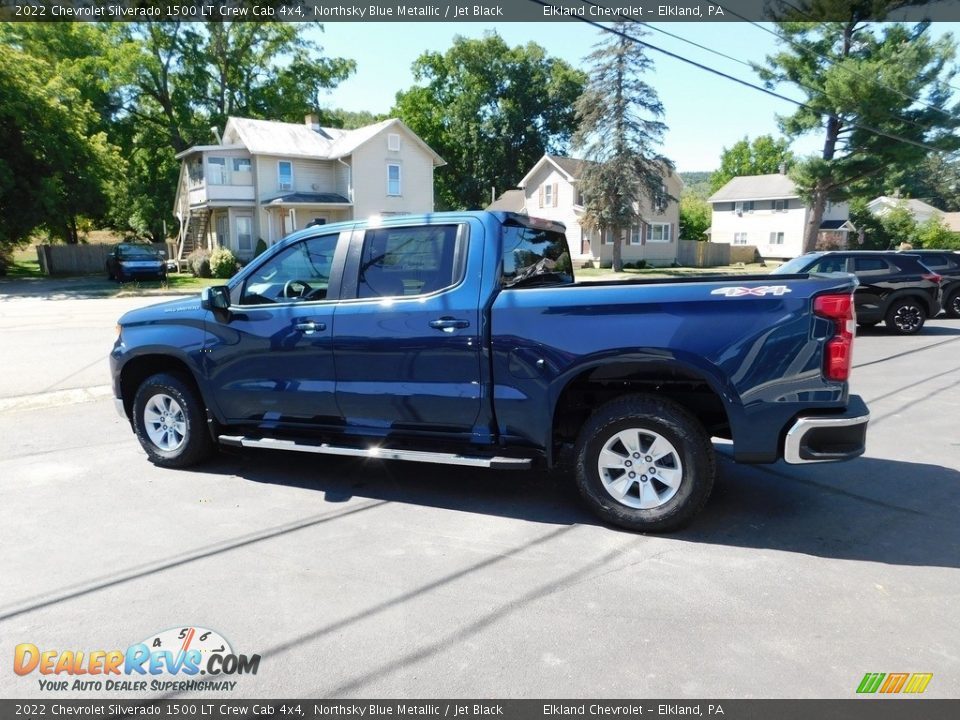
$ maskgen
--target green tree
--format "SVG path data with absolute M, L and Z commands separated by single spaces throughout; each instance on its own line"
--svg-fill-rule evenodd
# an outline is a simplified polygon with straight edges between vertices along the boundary
M 710 178 L 711 193 L 714 193 L 733 178 L 739 176 L 778 173 L 781 168 L 788 169 L 795 163 L 793 153 L 789 150 L 790 142 L 787 138 L 776 139 L 769 135 L 763 135 L 756 138 L 751 143 L 746 136 L 729 148 L 723 148 L 720 167 Z
M 927 33 L 928 25 L 875 24 L 890 12 L 905 5 L 922 4 L 917 0 L 840 0 L 827 4 L 817 0 L 802 0 L 777 24 L 785 42 L 781 51 L 767 58 L 767 66 L 757 69 L 769 86 L 784 82 L 794 83 L 806 95 L 805 105 L 789 116 L 779 118 L 782 131 L 791 138 L 813 131 L 825 133 L 821 155 L 798 163 L 792 176 L 811 209 L 804 239 L 804 251 L 813 250 L 827 200 L 842 200 L 854 193 L 877 195 L 885 173 L 920 163 L 928 152 L 924 145 L 947 149 L 957 147 L 957 139 L 952 132 L 959 124 L 957 111 L 948 108 L 949 89 L 945 83 L 956 71 L 950 67 L 956 48 L 950 35 L 934 40 Z M 826 11 L 834 22 L 801 22 L 796 19 L 823 19 Z
M 683 192 L 680 199 L 679 212 L 680 238 L 688 240 L 706 240 L 705 234 L 712 221 L 712 206 L 703 199 Z
M 514 187 L 544 152 L 563 152 L 575 126 L 573 104 L 582 89 L 585 76 L 564 61 L 548 57 L 545 50 L 533 42 L 511 48 L 493 31 L 480 39 L 455 38 L 452 47 L 444 53 L 428 52 L 417 58 L 412 67 L 416 86 L 398 93 L 392 114 L 402 120 L 449 163 L 435 177 L 437 205 L 442 208 L 476 208 L 487 204 L 493 186 L 499 190 Z
M 117 150 L 110 146 L 102 132 L 90 132 L 96 125 L 96 114 L 77 89 L 66 83 L 62 77 L 50 73 L 50 64 L 13 47 L 0 45 L 0 124 L 4 129 L 4 148 L 0 158 L 0 246 L 8 247 L 24 241 L 38 228 L 46 229 L 51 235 L 73 243 L 78 241 L 78 215 L 98 217 L 106 211 L 109 177 L 123 167 Z
M 647 198 L 651 204 L 663 195 L 663 171 L 671 164 L 657 151 L 667 126 L 661 120 L 664 112 L 655 90 L 643 78 L 654 67 L 642 45 L 623 36 L 629 32 L 635 37 L 645 34 L 637 24 L 620 22 L 612 26 L 619 34 L 607 33 L 586 59 L 591 68 L 587 86 L 576 102 L 578 128 L 573 140 L 575 146 L 583 151 L 586 161 L 579 181 L 584 200 L 583 226 L 611 232 L 614 239 L 612 267 L 615 272 L 622 272 L 622 247 L 624 231 L 641 220 L 644 208 L 638 198 Z

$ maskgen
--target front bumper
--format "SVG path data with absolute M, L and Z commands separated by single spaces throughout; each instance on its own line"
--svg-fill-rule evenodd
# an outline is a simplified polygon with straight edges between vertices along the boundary
M 857 457 L 865 453 L 865 435 L 870 416 L 868 408 L 860 396 L 852 395 L 849 399 L 848 405 L 844 413 L 829 415 L 812 415 L 798 417 L 787 432 L 784 443 L 784 460 L 790 464 L 800 464 L 843 461 Z

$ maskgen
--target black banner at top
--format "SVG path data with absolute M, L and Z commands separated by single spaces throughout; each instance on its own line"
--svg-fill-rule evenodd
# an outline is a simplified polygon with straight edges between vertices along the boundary
M 190 21 L 381 22 L 573 22 L 579 21 L 612 22 L 622 19 L 647 22 L 731 22 L 785 20 L 846 21 L 851 19 L 845 9 L 850 2 L 823 3 L 812 0 L 626 0 L 335 0 L 184 0 L 180 2 L 148 0 L 0 0 L 0 21 L 51 22 L 105 21 L 116 22 L 185 20 Z M 900 9 L 885 17 L 865 15 L 855 18 L 860 21 L 960 21 L 960 0 L 933 0 Z

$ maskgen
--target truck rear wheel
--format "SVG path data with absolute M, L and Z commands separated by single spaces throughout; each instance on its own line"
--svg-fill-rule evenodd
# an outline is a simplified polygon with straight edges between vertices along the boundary
M 600 407 L 585 424 L 576 443 L 576 482 L 582 497 L 595 513 L 610 523 L 641 532 L 664 532 L 682 528 L 701 510 L 711 493 L 716 473 L 715 457 L 709 436 L 696 418 L 677 403 L 650 395 L 633 395 L 614 400 Z
M 183 468 L 200 462 L 212 453 L 213 443 L 206 426 L 204 406 L 196 391 L 177 375 L 162 373 L 148 377 L 137 390 L 133 411 L 134 430 L 139 441 L 152 463 L 162 467 Z

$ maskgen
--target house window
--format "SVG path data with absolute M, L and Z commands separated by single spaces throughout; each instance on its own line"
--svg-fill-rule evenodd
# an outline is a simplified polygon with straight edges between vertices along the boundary
M 612 229 L 604 229 L 602 232 L 602 241 L 604 245 L 614 245 L 614 237 Z
M 771 245 L 782 245 L 784 241 L 784 232 L 771 232 L 769 241 Z
M 392 196 L 401 196 L 401 166 L 398 164 L 388 164 L 387 169 L 387 195 Z
M 773 200 L 773 208 L 774 212 L 785 212 L 787 209 L 787 200 Z
M 293 190 L 293 171 L 292 162 L 288 161 L 278 161 L 278 186 L 279 190 Z
M 666 209 L 668 203 L 666 186 L 662 184 L 660 190 L 655 199 L 654 204 L 655 211 L 658 213 L 663 213 Z
M 629 243 L 631 245 L 642 245 L 642 226 L 639 224 L 633 226 L 630 228 Z
M 648 242 L 671 242 L 671 225 L 668 223 L 653 223 L 649 224 Z
M 387 143 L 389 151 L 398 152 L 400 149 L 400 135 L 395 133 L 389 133 L 387 136 Z
M 208 167 L 208 183 L 212 185 L 221 185 L 226 183 L 226 162 L 224 157 L 208 157 L 207 161 Z
M 752 213 L 755 207 L 755 201 L 737 201 L 734 206 L 734 210 L 737 214 L 741 215 L 745 212 Z
M 733 245 L 747 245 L 747 233 L 745 232 L 734 233 Z
M 253 232 L 252 227 L 252 216 L 236 216 L 237 249 L 240 253 L 249 253 L 253 251 L 254 247 L 252 236 Z
M 542 206 L 550 207 L 553 206 L 553 184 L 549 184 L 544 186 L 543 191 L 543 201 Z
M 233 172 L 238 173 L 250 173 L 252 170 L 252 164 L 250 158 L 233 158 Z

